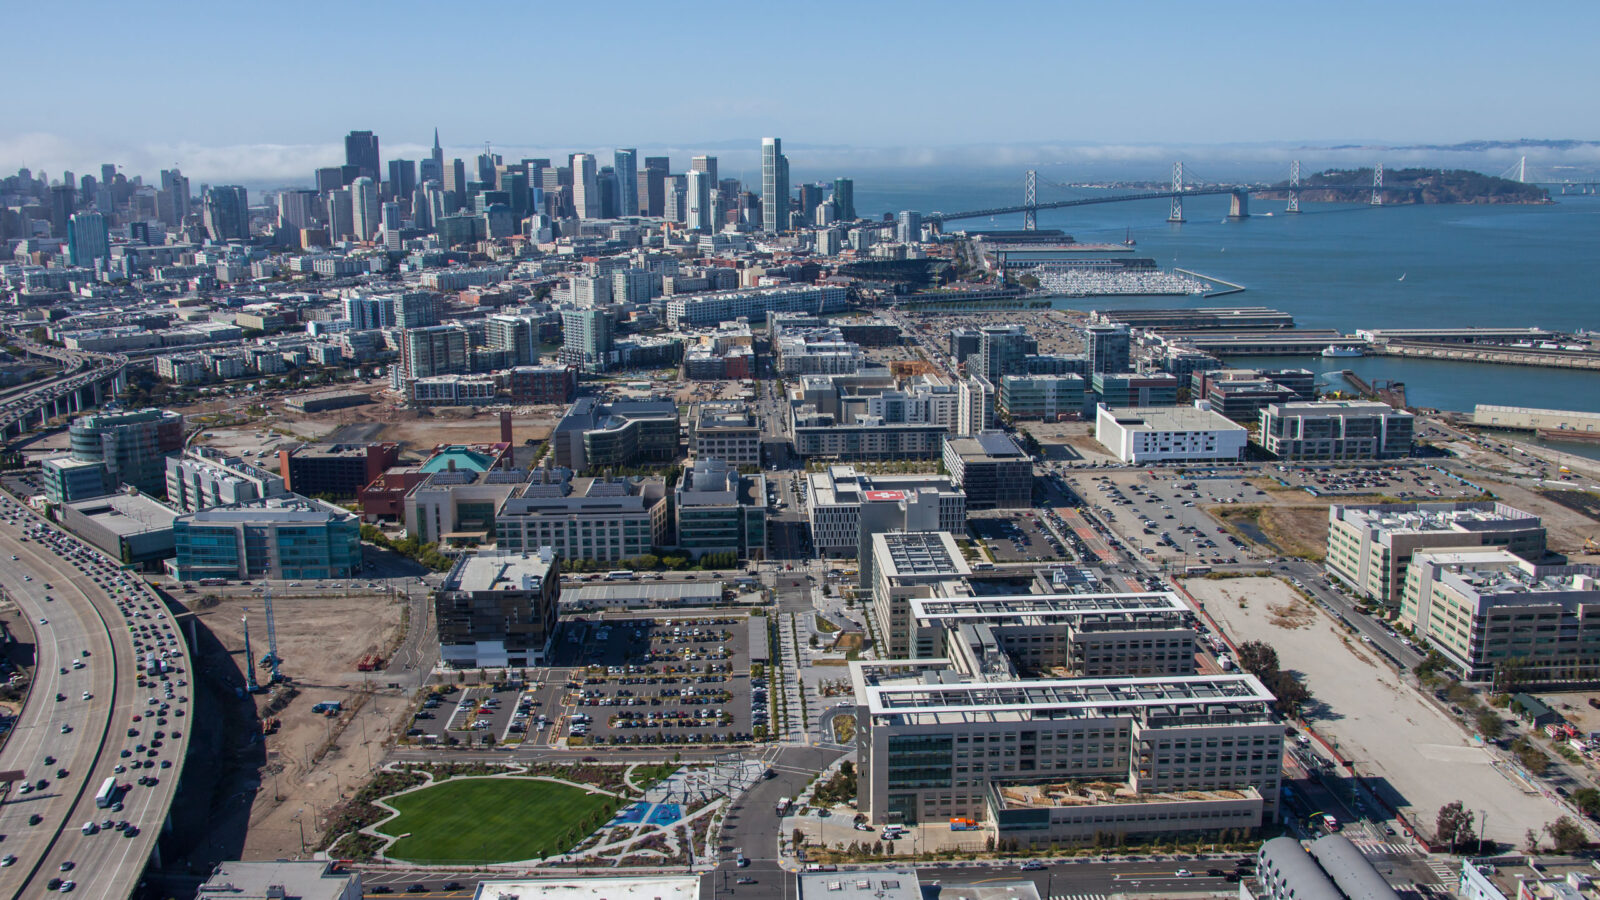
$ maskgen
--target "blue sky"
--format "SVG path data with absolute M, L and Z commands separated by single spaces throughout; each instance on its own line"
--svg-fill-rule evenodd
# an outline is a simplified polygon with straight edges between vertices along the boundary
M 137 172 L 177 162 L 200 177 L 273 178 L 337 160 L 340 136 L 354 127 L 378 131 L 385 155 L 415 154 L 437 124 L 452 154 L 465 155 L 486 141 L 512 152 L 638 147 L 686 154 L 772 134 L 783 136 L 799 169 L 806 149 L 839 155 L 863 148 L 884 164 L 1024 158 L 1042 145 L 1098 148 L 1105 155 L 1156 145 L 1250 146 L 1312 142 L 1411 143 L 1490 138 L 1600 138 L 1600 101 L 1588 63 L 1600 25 L 1596 4 L 1420 3 L 1203 3 L 847 2 L 670 4 L 658 2 L 479 4 L 289 1 L 268 3 L 61 3 L 14 21 L 7 69 L 31 75 L 8 92 L 0 141 L 0 172 L 25 164 L 51 171 L 111 160 Z

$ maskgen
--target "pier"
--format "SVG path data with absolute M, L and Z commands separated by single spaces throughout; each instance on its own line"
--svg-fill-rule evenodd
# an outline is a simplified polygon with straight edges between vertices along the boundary
M 1173 271 L 1187 275 L 1192 277 L 1224 286 L 1227 290 L 1214 291 L 1203 294 L 1206 299 L 1243 292 L 1247 289 L 1244 286 L 1182 268 L 1174 267 Z
M 1600 352 L 1589 350 L 1536 349 L 1499 346 L 1450 344 L 1392 340 L 1386 343 L 1369 345 L 1367 352 L 1371 355 L 1384 355 L 1404 357 L 1536 367 L 1578 369 L 1600 371 Z
M 1406 409 L 1407 403 L 1404 382 L 1395 382 L 1387 380 L 1376 380 L 1370 383 L 1350 369 L 1341 370 L 1342 377 L 1363 397 L 1374 398 L 1396 409 Z

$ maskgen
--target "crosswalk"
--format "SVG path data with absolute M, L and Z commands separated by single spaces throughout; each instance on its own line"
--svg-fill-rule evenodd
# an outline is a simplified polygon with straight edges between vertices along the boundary
M 1047 900 L 1109 900 L 1108 895 L 1098 894 L 1067 894 L 1063 895 L 1051 895 Z
M 1392 842 L 1363 838 L 1356 838 L 1351 840 L 1363 854 L 1369 856 L 1399 856 L 1410 855 L 1415 851 L 1408 845 Z
M 1446 885 L 1455 884 L 1459 879 L 1459 864 L 1453 864 L 1447 860 L 1430 857 L 1423 860 L 1425 867 L 1435 874 L 1441 884 Z

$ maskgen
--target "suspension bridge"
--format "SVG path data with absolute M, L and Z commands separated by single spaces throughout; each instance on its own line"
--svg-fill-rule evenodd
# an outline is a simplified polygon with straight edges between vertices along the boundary
M 1554 166 L 1547 168 L 1529 166 L 1525 155 L 1498 174 L 1501 178 L 1550 189 L 1559 189 L 1559 194 L 1593 194 L 1600 190 L 1600 179 L 1590 172 L 1571 167 Z
M 1024 230 L 1036 230 L 1038 211 L 1104 204 L 1166 199 L 1170 201 L 1169 223 L 1185 222 L 1184 199 L 1205 196 L 1231 195 L 1228 218 L 1237 220 L 1249 217 L 1249 196 L 1253 193 L 1288 193 L 1285 212 L 1294 213 L 1300 212 L 1300 195 L 1304 190 L 1354 192 L 1367 196 L 1371 205 L 1382 206 L 1384 188 L 1382 163 L 1375 164 L 1371 183 L 1334 185 L 1326 184 L 1302 185 L 1299 160 L 1291 162 L 1288 184 L 1284 185 L 1238 185 L 1191 183 L 1186 182 L 1183 162 L 1174 163 L 1170 188 L 1118 194 L 1105 194 L 1042 202 L 1037 199 L 1040 180 L 1035 169 L 1025 172 L 1023 203 L 1017 205 L 1005 206 L 951 213 L 935 212 L 921 216 L 924 222 L 937 223 L 1022 213 Z M 1054 184 L 1062 189 L 1069 186 Z

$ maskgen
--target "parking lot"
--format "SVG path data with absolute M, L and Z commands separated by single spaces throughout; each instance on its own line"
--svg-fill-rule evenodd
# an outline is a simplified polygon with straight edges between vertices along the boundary
M 1067 477 L 1069 484 L 1105 521 L 1149 559 L 1182 558 L 1192 565 L 1228 565 L 1248 560 L 1243 543 L 1228 533 L 1203 507 L 1208 504 L 1249 503 L 1265 499 L 1266 492 L 1249 484 L 1240 474 L 1191 472 L 1181 477 L 1171 473 L 1139 471 L 1111 474 L 1075 473 Z
M 618 745 L 674 743 L 719 743 L 751 740 L 754 724 L 766 724 L 766 683 L 751 684 L 747 621 L 744 616 L 707 613 L 672 617 L 628 618 L 564 622 L 556 653 L 558 665 L 588 664 L 571 670 L 563 717 L 552 726 L 571 743 Z
M 983 540 L 997 562 L 1017 562 L 1033 560 L 1075 559 L 1074 555 L 1064 547 L 1038 517 L 1037 511 L 1000 511 L 969 519 L 969 528 Z
M 553 702 L 549 691 L 540 690 L 537 683 L 526 690 L 512 682 L 498 687 L 474 687 L 448 693 L 426 700 L 411 724 L 408 737 L 421 741 L 442 741 L 447 734 L 462 743 L 492 741 L 496 743 L 513 743 L 547 731 L 560 709 L 559 702 Z M 540 728 L 540 714 L 545 716 L 546 728 Z
M 1312 496 L 1354 496 L 1378 494 L 1405 500 L 1424 501 L 1439 501 L 1478 496 L 1480 492 L 1446 473 L 1421 465 L 1387 466 L 1350 466 L 1274 464 L 1262 467 L 1262 475 L 1275 481 L 1281 486 L 1303 490 Z

